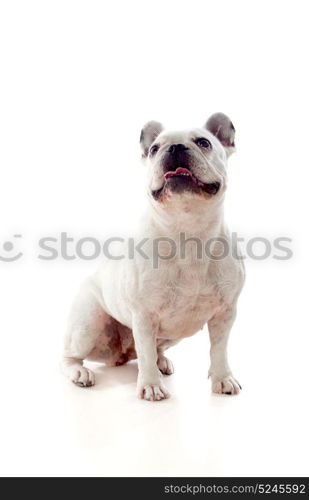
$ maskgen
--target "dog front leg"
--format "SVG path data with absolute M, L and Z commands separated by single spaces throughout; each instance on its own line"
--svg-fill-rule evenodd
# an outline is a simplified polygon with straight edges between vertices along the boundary
M 229 335 L 231 329 L 236 315 L 236 309 L 232 307 L 219 312 L 208 322 L 208 326 L 211 345 L 210 355 L 211 359 L 211 365 L 209 371 L 209 376 L 212 382 L 212 390 L 214 393 L 225 394 L 238 394 L 241 388 L 241 386 L 233 376 L 228 363 L 227 351 L 227 347 Z
M 157 401 L 163 399 L 168 398 L 169 394 L 162 382 L 161 375 L 157 364 L 158 358 L 156 339 L 158 331 L 158 323 L 147 314 L 135 314 L 133 317 L 133 328 L 132 328 L 137 356 L 139 374 L 138 372 L 137 393 L 140 398 L 152 401 Z

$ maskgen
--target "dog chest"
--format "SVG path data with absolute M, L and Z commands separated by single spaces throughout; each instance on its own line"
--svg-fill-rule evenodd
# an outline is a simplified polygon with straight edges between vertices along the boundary
M 168 338 L 172 339 L 190 336 L 200 330 L 222 304 L 222 299 L 219 293 L 213 284 L 207 281 L 207 275 L 199 269 L 192 269 L 191 267 L 190 271 L 179 269 L 178 268 L 174 274 L 168 273 L 162 285 L 158 287 L 154 282 L 150 295 L 152 299 L 153 311 L 159 319 L 159 337 Z

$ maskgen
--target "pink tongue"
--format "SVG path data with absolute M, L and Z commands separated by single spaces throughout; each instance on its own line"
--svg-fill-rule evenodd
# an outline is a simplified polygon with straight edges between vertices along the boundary
M 189 174 L 192 178 L 192 176 L 191 172 L 187 169 L 185 168 L 179 167 L 175 170 L 177 171 L 170 171 L 165 174 L 164 177 L 166 179 L 170 178 L 170 177 L 184 173 Z

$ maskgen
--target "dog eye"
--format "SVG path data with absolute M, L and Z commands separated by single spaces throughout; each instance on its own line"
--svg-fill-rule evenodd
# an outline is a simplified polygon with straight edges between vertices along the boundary
M 150 156 L 154 156 L 159 149 L 159 145 L 156 144 L 154 145 L 150 148 L 149 154 Z
M 199 146 L 209 150 L 213 147 L 212 146 L 209 140 L 205 138 L 199 138 L 196 140 L 196 144 Z

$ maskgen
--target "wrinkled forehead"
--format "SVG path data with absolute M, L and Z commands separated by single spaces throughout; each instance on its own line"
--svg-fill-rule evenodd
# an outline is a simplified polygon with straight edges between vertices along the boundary
M 168 143 L 183 143 L 190 140 L 198 138 L 204 137 L 210 140 L 215 139 L 213 135 L 209 131 L 204 128 L 192 128 L 194 129 L 189 129 L 178 131 L 171 131 L 165 130 L 160 133 L 155 142 Z

